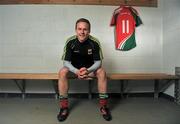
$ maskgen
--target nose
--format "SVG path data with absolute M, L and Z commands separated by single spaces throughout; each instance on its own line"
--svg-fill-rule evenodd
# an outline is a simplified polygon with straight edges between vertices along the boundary
M 81 30 L 81 33 L 84 34 L 84 30 Z

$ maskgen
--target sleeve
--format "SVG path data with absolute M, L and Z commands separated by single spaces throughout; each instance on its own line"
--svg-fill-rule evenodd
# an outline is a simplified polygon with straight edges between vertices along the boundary
M 111 19 L 110 26 L 112 26 L 116 25 L 116 19 L 119 12 L 118 12 L 120 8 L 119 6 L 118 8 L 114 10 L 113 14 Z
M 114 26 L 116 23 L 115 19 L 115 15 L 113 15 L 111 19 L 110 26 Z
M 72 61 L 71 60 L 71 53 L 72 55 L 71 46 L 71 42 L 67 42 L 65 45 L 63 53 L 62 60 Z
M 136 18 L 136 27 L 140 26 L 142 23 L 142 21 L 140 17 L 138 15 Z
M 94 44 L 93 57 L 94 61 L 101 60 L 103 59 L 103 55 L 102 50 L 100 44 L 101 43 L 96 43 Z
M 87 69 L 89 73 L 93 72 L 98 69 L 101 65 L 102 64 L 100 60 L 98 61 L 94 61 L 94 64 L 90 67 Z
M 136 9 L 135 9 L 131 7 L 131 11 L 133 15 L 133 16 L 135 19 L 136 25 L 135 26 L 137 27 L 141 25 L 142 23 L 142 21 Z
M 65 59 L 63 65 L 68 68 L 71 72 L 75 73 L 79 70 L 73 66 L 70 61 L 67 61 Z

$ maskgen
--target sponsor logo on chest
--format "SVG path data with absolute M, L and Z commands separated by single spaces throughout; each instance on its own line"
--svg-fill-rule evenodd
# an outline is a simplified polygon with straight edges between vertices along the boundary
M 91 55 L 92 53 L 92 49 L 88 49 L 88 55 Z

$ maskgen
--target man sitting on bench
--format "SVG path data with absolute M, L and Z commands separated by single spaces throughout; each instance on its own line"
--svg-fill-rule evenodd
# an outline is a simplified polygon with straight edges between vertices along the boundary
M 98 87 L 99 97 L 100 111 L 102 115 L 105 120 L 110 121 L 112 118 L 109 110 L 107 104 L 108 95 L 107 92 L 107 79 L 105 70 L 101 67 L 101 64 L 103 57 L 99 41 L 97 39 L 90 35 L 90 23 L 87 19 L 81 18 L 76 22 L 75 29 L 76 33 L 77 34 L 71 37 L 67 40 L 64 48 L 64 52 L 62 58 L 64 63 L 64 67 L 60 69 L 59 73 L 58 88 L 60 96 L 60 111 L 57 117 L 59 121 L 64 121 L 67 117 L 69 113 L 68 106 L 68 76 L 71 72 L 72 73 L 77 76 L 77 78 L 81 79 L 85 79 L 89 77 L 90 76 L 96 76 L 98 80 Z

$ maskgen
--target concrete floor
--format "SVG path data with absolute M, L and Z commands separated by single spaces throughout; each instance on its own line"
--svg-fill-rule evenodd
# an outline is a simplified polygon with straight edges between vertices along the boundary
M 137 97 L 139 98 L 132 97 L 134 98 L 122 99 L 110 99 L 111 104 L 110 104 L 113 120 L 109 122 L 107 122 L 103 119 L 99 113 L 98 104 L 97 99 L 90 100 L 77 98 L 78 99 L 72 98 L 70 100 L 70 114 L 68 118 L 65 122 L 60 123 L 67 124 L 180 124 L 180 106 L 169 100 L 162 98 L 158 100 L 154 100 L 153 98 L 149 97 Z M 20 98 L 0 98 L 0 124 L 59 124 L 56 117 L 59 110 L 58 104 L 58 100 L 51 98 L 26 98 L 24 101 Z

